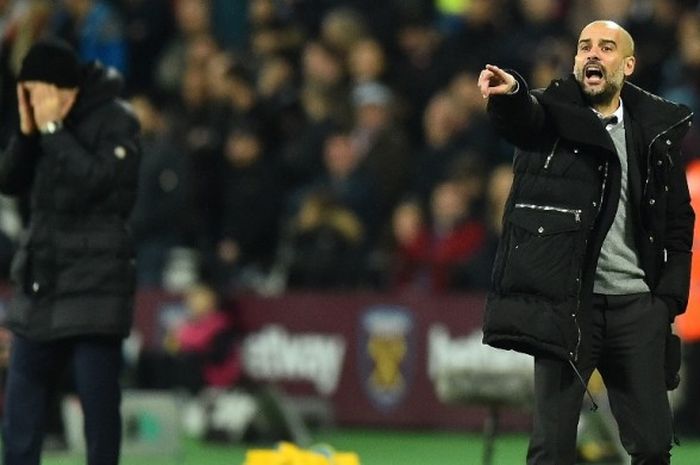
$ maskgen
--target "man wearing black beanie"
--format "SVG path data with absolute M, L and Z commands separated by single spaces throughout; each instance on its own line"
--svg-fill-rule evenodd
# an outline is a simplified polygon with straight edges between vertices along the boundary
M 130 332 L 135 281 L 132 245 L 126 222 L 135 201 L 139 160 L 138 123 L 128 106 L 118 97 L 122 84 L 120 75 L 95 63 L 81 65 L 74 50 L 64 42 L 48 38 L 33 45 L 22 62 L 17 85 L 20 129 L 0 158 L 0 193 L 30 198 L 30 220 L 13 261 L 10 275 L 16 290 L 4 324 L 14 333 L 2 418 L 3 465 L 39 465 L 45 412 L 50 394 L 64 368 L 72 364 L 74 381 L 84 414 L 88 464 L 93 465 L 116 465 L 119 461 L 121 437 L 120 393 L 121 341 Z

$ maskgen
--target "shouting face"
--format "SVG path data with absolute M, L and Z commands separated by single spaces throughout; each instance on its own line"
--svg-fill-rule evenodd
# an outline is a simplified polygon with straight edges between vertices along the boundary
M 608 104 L 618 98 L 626 76 L 630 76 L 634 70 L 635 60 L 634 55 L 634 45 L 631 37 L 625 30 L 615 23 L 608 21 L 597 21 L 588 25 L 582 30 L 577 46 L 577 52 L 574 65 L 574 75 L 592 105 L 603 105 Z

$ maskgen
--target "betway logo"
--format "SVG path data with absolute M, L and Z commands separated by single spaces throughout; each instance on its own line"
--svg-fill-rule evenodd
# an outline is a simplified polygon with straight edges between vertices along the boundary
M 515 352 L 496 349 L 482 343 L 482 332 L 478 330 L 462 337 L 451 337 L 446 326 L 441 324 L 433 324 L 428 331 L 428 375 L 430 379 L 435 380 L 444 372 L 469 370 L 480 373 L 490 372 L 505 373 L 524 373 L 529 374 L 532 370 L 532 358 L 527 355 Z
M 319 393 L 327 395 L 334 393 L 338 384 L 343 363 L 346 345 L 344 339 L 340 336 L 309 333 L 291 334 L 283 327 L 276 325 L 268 325 L 258 332 L 250 335 L 245 339 L 243 346 L 243 358 L 245 369 L 252 377 L 272 381 L 307 381 L 313 383 Z

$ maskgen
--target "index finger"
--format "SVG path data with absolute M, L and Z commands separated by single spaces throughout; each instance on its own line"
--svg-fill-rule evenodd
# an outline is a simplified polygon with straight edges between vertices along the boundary
M 480 72 L 478 79 L 478 85 L 480 86 L 484 83 L 488 83 L 492 78 L 495 74 L 493 72 L 487 69 L 485 69 Z
M 486 64 L 486 69 L 492 72 L 502 79 L 505 80 L 507 73 L 503 70 L 497 66 L 489 64 Z

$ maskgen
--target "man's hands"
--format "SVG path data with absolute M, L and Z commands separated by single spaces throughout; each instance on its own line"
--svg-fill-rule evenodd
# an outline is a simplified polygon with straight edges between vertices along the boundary
M 22 83 L 17 83 L 17 93 L 18 105 L 20 120 L 20 129 L 23 135 L 32 135 L 37 129 L 32 108 L 29 102 L 29 94 Z
M 517 83 L 516 79 L 510 74 L 504 71 L 498 67 L 493 65 L 487 64 L 480 74 L 478 80 L 478 86 L 483 97 L 487 98 L 492 95 L 503 95 L 511 93 L 516 89 Z
M 35 133 L 38 129 L 43 128 L 51 121 L 63 121 L 71 109 L 77 97 L 77 89 L 63 89 L 47 83 L 30 81 L 31 82 L 22 82 L 17 85 L 18 106 L 20 115 L 20 129 L 23 134 L 28 135 Z

